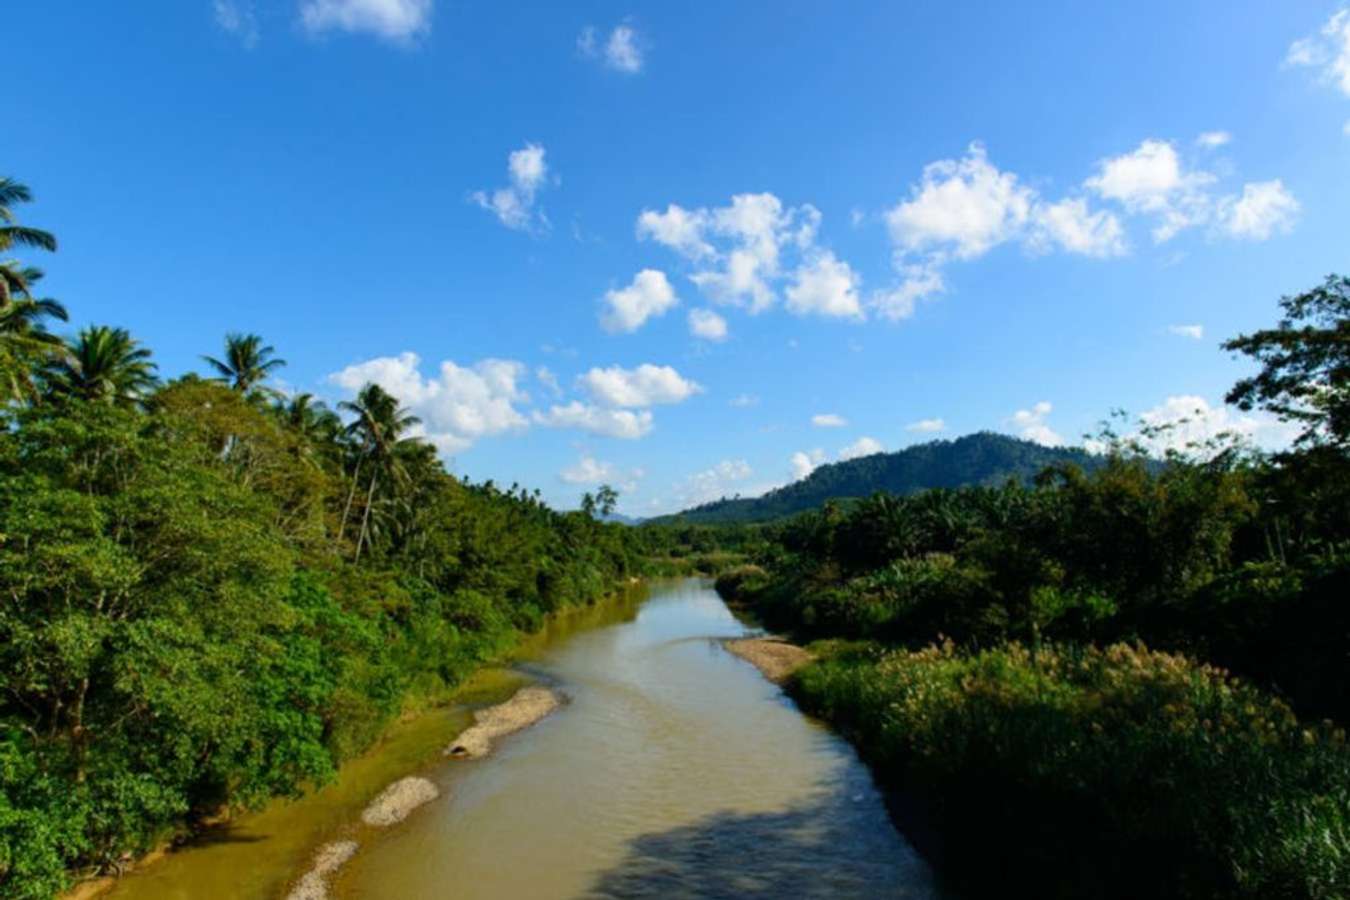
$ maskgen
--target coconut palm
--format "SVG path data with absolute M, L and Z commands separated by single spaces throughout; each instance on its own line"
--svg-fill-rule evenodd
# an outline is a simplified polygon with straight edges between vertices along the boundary
M 286 361 L 275 357 L 275 347 L 263 344 L 263 339 L 255 334 L 230 333 L 226 336 L 224 361 L 207 355 L 202 357 L 219 375 L 218 380 L 225 382 L 233 389 L 247 396 L 257 391 L 275 395 L 275 391 L 261 385 L 277 369 L 286 365 Z
M 100 401 L 120 406 L 134 406 L 158 383 L 154 373 L 158 365 L 151 361 L 151 352 L 130 336 L 128 330 L 106 326 L 90 326 L 83 329 L 64 355 L 47 365 L 45 379 L 53 394 L 60 397 L 74 397 L 90 401 Z
M 312 458 L 316 449 L 322 451 L 332 451 L 337 449 L 337 439 L 342 431 L 342 423 L 338 416 L 310 393 L 302 393 L 276 403 L 273 410 L 283 423 L 296 435 L 302 455 Z
M 66 310 L 54 300 L 11 296 L 0 302 L 0 402 L 36 398 L 37 390 L 33 375 L 46 363 L 63 351 L 64 345 L 60 338 L 46 330 L 45 321 L 49 319 L 67 320 Z
M 17 224 L 12 207 L 19 203 L 31 202 L 32 196 L 28 187 L 10 178 L 0 178 L 0 254 L 18 246 L 31 247 L 55 252 L 57 245 L 56 239 L 50 232 Z M 28 295 L 31 282 L 41 275 L 38 270 L 24 266 L 16 260 L 0 260 L 0 305 L 7 303 L 13 298 Z
M 403 477 L 403 468 L 399 460 L 399 447 L 411 440 L 401 435 L 421 421 L 400 406 L 395 398 L 373 383 L 368 383 L 359 392 L 354 401 L 342 401 L 338 408 L 353 415 L 354 419 L 346 429 L 348 436 L 356 441 L 358 453 L 349 494 L 338 534 L 344 534 L 363 462 L 367 464 L 370 474 L 355 557 L 358 561 L 366 538 L 376 485 L 382 473 L 389 482 Z

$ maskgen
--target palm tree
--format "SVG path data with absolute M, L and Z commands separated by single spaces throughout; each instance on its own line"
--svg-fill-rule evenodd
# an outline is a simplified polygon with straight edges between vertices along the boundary
M 201 357 L 220 375 L 219 380 L 225 382 L 233 389 L 245 395 L 251 394 L 256 390 L 271 394 L 276 392 L 260 385 L 277 369 L 286 365 L 286 361 L 275 357 L 275 347 L 263 344 L 263 339 L 255 334 L 229 333 L 225 341 L 225 357 L 224 361 L 208 356 Z
M 48 231 L 17 225 L 12 207 L 19 203 L 31 202 L 32 196 L 28 187 L 10 178 L 0 178 L 0 253 L 5 252 L 16 246 L 23 246 L 52 251 L 57 249 L 57 239 Z M 15 296 L 26 296 L 29 292 L 29 284 L 41 275 L 38 270 L 23 266 L 15 260 L 0 260 L 0 305 L 6 304 Z
M 331 458 L 340 448 L 338 441 L 343 429 L 340 418 L 324 404 L 309 393 L 302 393 L 277 402 L 273 408 L 278 418 L 297 437 L 297 454 L 313 462 L 317 450 L 323 456 Z
M 67 320 L 67 314 L 64 308 L 54 300 L 11 296 L 0 303 L 0 402 L 36 398 L 37 390 L 33 377 L 34 373 L 65 348 L 61 339 L 46 329 L 45 319 Z
M 370 476 L 354 560 L 359 560 L 363 543 L 366 539 L 370 513 L 377 481 L 382 471 L 392 480 L 402 478 L 403 468 L 399 461 L 398 447 L 411 439 L 400 437 L 409 428 L 421 422 L 400 405 L 395 398 L 373 383 L 368 383 L 359 392 L 355 400 L 341 402 L 338 408 L 356 417 L 345 431 L 357 441 L 358 453 L 351 487 L 339 529 L 339 537 L 345 533 L 346 524 L 353 501 L 362 461 L 370 461 Z
M 117 406 L 130 407 L 140 402 L 158 382 L 154 372 L 158 365 L 150 360 L 151 352 L 130 336 L 128 330 L 106 326 L 88 326 L 81 331 L 64 356 L 50 363 L 45 373 L 45 379 L 55 395 L 109 403 Z

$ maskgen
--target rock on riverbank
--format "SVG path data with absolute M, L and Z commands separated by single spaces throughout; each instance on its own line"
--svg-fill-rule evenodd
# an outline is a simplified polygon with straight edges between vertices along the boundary
M 326 900 L 329 896 L 327 888 L 327 878 L 350 859 L 356 852 L 358 845 L 356 841 L 347 840 L 328 843 L 321 847 L 315 856 L 313 867 L 302 878 L 287 896 L 287 900 Z
M 385 827 L 400 822 L 415 809 L 439 796 L 439 791 L 433 783 L 425 778 L 412 776 L 402 779 L 391 784 L 374 799 L 363 812 L 361 818 L 365 824 L 375 827 Z
M 496 739 L 534 724 L 554 711 L 561 703 L 561 697 L 557 692 L 538 686 L 521 688 L 508 701 L 474 712 L 475 724 L 461 734 L 446 751 L 447 755 L 459 758 L 478 758 L 490 753 L 492 742 Z

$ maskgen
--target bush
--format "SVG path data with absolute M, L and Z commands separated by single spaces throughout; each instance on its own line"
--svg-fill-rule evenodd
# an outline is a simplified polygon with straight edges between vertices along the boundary
M 1182 657 L 1122 644 L 1103 649 L 1052 646 L 1035 653 L 1018 644 L 962 655 L 949 643 L 915 652 L 856 652 L 811 666 L 799 673 L 794 690 L 807 709 L 834 722 L 855 740 L 889 786 L 920 803 L 940 837 L 948 871 L 982 889 L 1025 895 L 1068 897 L 1343 897 L 1350 889 L 1350 760 L 1341 730 L 1301 725 L 1287 706 L 1219 670 Z

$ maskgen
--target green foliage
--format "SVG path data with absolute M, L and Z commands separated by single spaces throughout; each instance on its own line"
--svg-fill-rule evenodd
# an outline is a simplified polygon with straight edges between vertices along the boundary
M 847 652 L 801 670 L 793 690 L 805 708 L 843 727 L 890 784 L 918 804 L 942 837 L 941 857 L 952 876 L 980 891 L 1038 897 L 1334 898 L 1350 889 L 1350 755 L 1341 729 L 1302 727 L 1288 707 L 1222 671 L 1179 657 L 1121 643 L 1102 649 L 1047 645 L 1034 653 L 1018 644 L 966 655 L 949 643 L 915 652 Z

